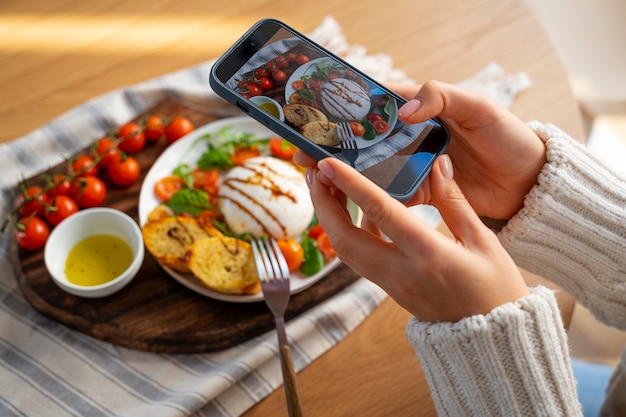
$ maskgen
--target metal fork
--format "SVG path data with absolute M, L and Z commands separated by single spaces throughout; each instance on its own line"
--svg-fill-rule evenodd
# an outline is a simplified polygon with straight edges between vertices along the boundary
M 290 274 L 287 263 L 274 238 L 261 238 L 252 240 L 251 244 L 256 265 L 260 280 L 265 301 L 274 316 L 276 327 L 281 360 L 281 367 L 284 384 L 284 388 L 288 411 L 290 417 L 302 417 L 302 412 L 297 387 L 296 374 L 290 349 L 288 343 L 285 328 L 284 314 L 290 297 Z
M 355 163 L 358 157 L 359 153 L 357 143 L 352 130 L 347 122 L 339 122 L 336 124 L 337 128 L 337 133 L 339 138 L 340 146 L 342 153 L 353 168 L 355 167 Z

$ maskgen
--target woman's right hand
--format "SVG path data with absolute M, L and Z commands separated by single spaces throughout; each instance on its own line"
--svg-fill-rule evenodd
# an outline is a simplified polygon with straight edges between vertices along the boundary
M 452 161 L 456 181 L 467 199 L 478 214 L 496 219 L 509 219 L 522 208 L 524 197 L 536 183 L 538 175 L 546 161 L 544 144 L 526 124 L 487 96 L 451 85 L 435 81 L 430 81 L 421 86 L 393 84 L 390 88 L 410 101 L 398 110 L 398 118 L 405 123 L 418 123 L 437 117 L 450 131 L 451 141 L 447 151 Z M 412 203 L 428 203 L 430 197 L 419 192 Z M 422 187 L 427 193 L 428 187 Z

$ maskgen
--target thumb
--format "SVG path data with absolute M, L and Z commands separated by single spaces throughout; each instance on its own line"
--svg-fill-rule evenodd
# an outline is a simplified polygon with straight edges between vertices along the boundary
M 467 200 L 456 182 L 453 178 L 453 166 L 450 158 L 446 153 L 437 159 L 431 171 L 430 178 L 431 203 L 438 209 L 443 219 L 450 231 L 456 239 L 466 244 L 471 244 L 476 241 L 481 236 L 485 229 L 484 225 L 472 207 Z

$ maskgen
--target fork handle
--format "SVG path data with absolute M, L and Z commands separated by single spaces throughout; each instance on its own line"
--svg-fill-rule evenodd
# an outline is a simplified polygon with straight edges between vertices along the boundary
M 288 345 L 284 345 L 280 347 L 281 361 L 281 366 L 283 375 L 285 395 L 288 409 L 290 417 L 302 417 L 302 410 L 298 392 L 295 369 L 290 349 Z

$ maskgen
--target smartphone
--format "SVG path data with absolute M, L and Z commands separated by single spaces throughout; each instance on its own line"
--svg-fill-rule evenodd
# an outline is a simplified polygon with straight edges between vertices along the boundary
M 449 142 L 448 130 L 435 119 L 417 124 L 404 124 L 397 119 L 397 112 L 406 100 L 284 23 L 274 19 L 266 19 L 258 22 L 241 37 L 211 68 L 210 85 L 216 93 L 246 113 L 318 160 L 328 157 L 338 158 L 348 163 L 395 198 L 403 202 L 408 201 L 427 176 L 436 157 L 444 152 Z M 355 138 L 348 146 L 341 146 L 347 128 Z

